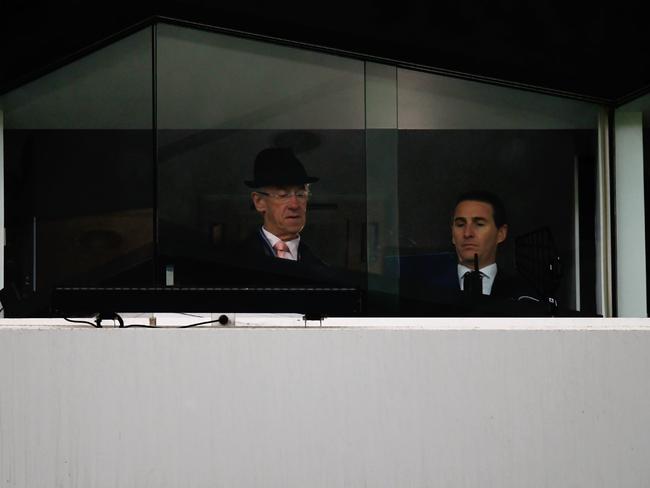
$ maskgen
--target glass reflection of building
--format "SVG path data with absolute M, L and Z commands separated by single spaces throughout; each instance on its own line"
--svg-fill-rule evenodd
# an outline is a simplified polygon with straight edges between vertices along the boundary
M 515 270 L 515 238 L 548 227 L 564 269 L 556 297 L 567 307 L 589 314 L 646 316 L 645 257 L 645 227 L 631 224 L 645 218 L 643 191 L 643 99 L 619 108 L 614 119 L 597 103 L 426 72 L 328 52 L 158 22 L 3 95 L 6 229 L 5 283 L 13 283 L 21 293 L 44 291 L 61 282 L 81 286 L 163 286 L 165 269 L 183 259 L 208 260 L 223 247 L 238 242 L 260 224 L 243 181 L 250 176 L 254 155 L 266 146 L 290 146 L 319 181 L 314 187 L 303 236 L 323 259 L 336 268 L 367 275 L 366 288 L 395 298 L 401 286 L 392 264 L 403 255 L 452 253 L 448 216 L 458 193 L 480 187 L 499 193 L 508 207 L 510 235 L 499 252 L 499 267 Z M 610 196 L 609 122 L 616 122 L 615 197 Z M 178 275 L 179 284 L 192 285 L 192 276 Z

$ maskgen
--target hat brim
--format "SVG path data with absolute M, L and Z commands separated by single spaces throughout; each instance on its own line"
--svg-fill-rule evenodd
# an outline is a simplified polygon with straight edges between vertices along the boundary
M 296 180 L 291 179 L 285 180 L 245 180 L 244 183 L 250 188 L 258 188 L 266 186 L 278 186 L 297 185 L 317 182 L 321 178 L 315 177 L 311 177 L 307 176 L 307 177 Z

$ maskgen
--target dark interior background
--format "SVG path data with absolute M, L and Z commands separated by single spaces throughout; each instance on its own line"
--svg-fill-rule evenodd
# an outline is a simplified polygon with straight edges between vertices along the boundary
M 574 168 L 578 161 L 583 178 L 581 220 L 586 225 L 595 221 L 594 207 L 597 135 L 594 130 L 402 130 L 399 134 L 399 198 L 400 254 L 454 252 L 450 231 L 450 219 L 457 196 L 467 191 L 479 189 L 493 192 L 500 196 L 506 207 L 509 228 L 508 237 L 499 247 L 498 264 L 509 273 L 515 272 L 515 237 L 549 226 L 565 271 L 558 295 L 564 306 L 572 302 L 571 276 L 567 272 L 574 263 Z M 594 232 L 580 234 L 585 253 L 581 260 L 582 282 L 594 275 L 593 244 Z M 595 309 L 595 292 L 585 292 L 583 311 Z
M 16 286 L 21 296 L 29 297 L 34 287 L 38 292 L 36 309 L 48 306 L 49 291 L 54 285 L 79 286 L 113 285 L 130 286 L 151 286 L 153 282 L 154 196 L 153 133 L 147 130 L 5 130 L 5 206 L 7 237 L 5 252 L 5 282 Z
M 252 7 L 195 0 L 130 3 L 65 1 L 54 3 L 12 0 L 3 3 L 0 18 L 0 55 L 4 61 L 0 77 L 0 94 L 5 92 L 110 42 L 116 37 L 158 16 L 280 39 L 354 53 L 404 66 L 416 66 L 436 72 L 452 71 L 451 75 L 513 85 L 522 85 L 552 93 L 615 105 L 645 91 L 650 82 L 650 35 L 643 15 L 621 4 L 585 8 L 509 0 L 490 3 L 466 2 L 447 4 L 404 4 L 398 9 L 369 1 L 344 9 L 273 5 Z M 123 221 L 126 214 L 141 222 L 150 221 L 152 190 L 143 192 L 106 173 L 120 145 L 108 140 L 81 143 L 78 149 L 68 142 L 59 147 L 45 140 L 43 144 L 26 143 L 19 135 L 7 135 L 4 149 L 26 164 L 24 168 L 9 168 L 9 177 L 21 182 L 38 173 L 41 183 L 25 184 L 22 192 L 7 186 L 7 199 L 36 208 L 37 219 L 44 224 L 69 219 L 88 219 L 90 215 L 100 216 L 107 223 L 114 215 L 102 205 L 104 196 L 121 187 L 118 213 Z M 417 171 L 419 158 L 431 155 L 451 160 L 440 147 L 420 147 L 416 135 L 400 134 L 400 163 Z M 126 244 L 112 233 L 94 232 L 91 224 L 82 237 L 71 232 L 69 238 L 87 248 L 102 249 L 107 260 Z M 126 144 L 125 161 L 132 161 L 131 153 L 139 153 L 137 159 L 144 167 L 120 167 L 135 183 L 151 169 L 151 141 Z M 417 248 L 434 249 L 444 245 L 425 235 L 422 229 L 408 228 L 408 218 L 400 216 L 408 244 L 399 247 L 405 254 Z M 467 156 L 462 164 L 477 175 L 486 169 L 460 141 L 435 142 L 436 135 L 429 144 L 450 145 L 457 153 Z M 61 175 L 35 161 L 48 150 L 61 162 L 79 156 L 79 163 Z M 522 154 L 537 165 L 528 172 L 546 178 L 553 173 L 543 171 L 557 163 L 542 159 L 545 150 L 540 142 L 540 154 Z M 33 239 L 33 223 L 26 218 L 19 222 L 23 236 L 7 243 L 8 253 L 12 246 L 28 246 Z M 184 234 L 186 222 L 174 230 L 176 216 L 161 222 L 161 235 L 169 231 L 171 245 L 183 248 L 174 239 Z M 81 189 L 75 182 L 74 170 L 84 176 L 89 160 L 99 176 Z M 209 246 L 213 228 L 207 218 L 192 224 Z M 582 154 L 580 178 L 589 187 L 594 179 L 588 175 L 593 155 Z M 325 215 L 334 203 L 329 198 L 321 203 L 316 201 L 310 215 Z M 46 195 L 61 198 L 53 205 L 42 205 L 34 198 L 42 189 Z M 563 199 L 566 181 L 559 178 L 554 182 L 543 181 L 547 190 L 557 183 Z M 522 149 L 513 142 L 507 150 L 521 157 Z M 461 186 L 460 182 L 447 181 L 450 194 Z M 350 259 L 349 254 L 330 257 L 337 263 Z M 477 142 L 481 149 L 492 155 L 488 142 Z M 55 244 L 36 251 L 36 255 L 57 248 Z M 209 198 L 198 205 L 206 208 L 215 203 Z M 144 234 L 153 233 L 153 227 L 139 226 Z M 183 181 L 171 182 L 170 195 Z M 503 254 L 508 263 L 512 251 L 506 247 Z M 505 203 L 510 207 L 517 195 L 508 196 Z M 575 140 L 557 144 L 583 146 Z M 584 242 L 585 249 L 591 253 L 592 243 Z M 399 209 L 410 208 L 406 198 Z M 434 208 L 431 215 L 442 221 Z M 46 237 L 39 235 L 39 242 L 48 242 Z M 564 242 L 559 243 L 560 250 L 566 249 Z M 480 179 L 481 187 L 490 180 Z M 144 254 L 152 252 L 143 246 Z M 97 154 L 100 146 L 105 154 Z
M 364 153 L 364 130 L 204 130 L 200 131 L 162 130 L 158 132 L 159 149 L 158 190 L 159 214 L 159 248 L 161 256 L 190 257 L 209 260 L 222 249 L 243 240 L 261 225 L 262 220 L 252 206 L 250 191 L 243 181 L 252 179 L 255 156 L 262 149 L 273 146 L 290 146 L 305 166 L 307 173 L 321 179 L 312 185 L 305 230 L 301 235 L 318 256 L 332 266 L 358 271 L 365 271 L 366 171 Z

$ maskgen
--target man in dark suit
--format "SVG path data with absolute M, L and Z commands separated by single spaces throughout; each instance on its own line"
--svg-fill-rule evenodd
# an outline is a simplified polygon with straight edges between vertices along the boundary
M 252 202 L 262 221 L 260 225 L 243 240 L 231 243 L 216 251 L 212 261 L 204 263 L 200 262 L 186 273 L 186 284 L 227 288 L 239 311 L 261 311 L 307 313 L 318 315 L 348 314 L 358 311 L 360 293 L 333 269 L 316 256 L 300 236 L 305 225 L 310 187 L 318 178 L 307 174 L 304 167 L 290 148 L 272 148 L 263 149 L 255 158 L 252 179 L 243 182 L 252 189 L 251 196 Z
M 498 246 L 506 240 L 508 233 L 507 217 L 504 205 L 496 195 L 483 191 L 473 191 L 461 195 L 457 198 L 451 220 L 451 236 L 455 254 L 442 253 L 428 256 L 413 256 L 404 260 L 400 268 L 400 285 L 405 311 L 412 307 L 416 313 L 428 301 L 438 304 L 439 311 L 432 312 L 442 314 L 509 315 L 545 314 L 546 310 L 541 307 L 535 290 L 518 276 L 509 274 L 497 269 L 497 258 Z M 423 271 L 428 275 L 423 277 Z
M 307 175 L 304 167 L 290 148 L 281 148 L 273 147 L 262 150 L 255 159 L 253 179 L 245 181 L 246 185 L 253 189 L 251 197 L 256 210 L 262 216 L 263 224 L 243 243 L 242 254 L 252 259 L 267 257 L 299 262 L 306 265 L 324 265 L 301 238 L 300 233 L 306 224 L 307 204 L 310 193 L 310 184 L 316 182 L 319 178 Z
M 537 301 L 535 290 L 517 275 L 510 275 L 499 271 L 496 264 L 498 246 L 506 240 L 508 233 L 508 227 L 505 207 L 499 197 L 494 194 L 482 191 L 464 193 L 457 198 L 451 224 L 452 241 L 456 250 L 458 286 L 462 290 L 468 291 L 472 287 L 476 288 L 475 293 L 503 299 L 526 300 Z M 474 268 L 478 265 L 478 272 Z

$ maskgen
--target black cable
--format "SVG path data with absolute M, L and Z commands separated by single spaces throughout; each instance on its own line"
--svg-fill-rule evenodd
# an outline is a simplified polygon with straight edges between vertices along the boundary
M 225 316 L 221 315 L 218 319 L 207 321 L 191 324 L 182 326 L 174 327 L 180 329 L 184 328 L 188 328 L 197 326 L 207 324 L 218 322 L 224 325 L 223 318 L 221 318 Z
M 115 328 L 115 321 L 117 320 L 119 324 L 119 327 L 124 327 L 124 322 L 121 316 L 114 312 L 101 312 L 96 315 L 95 322 L 100 328 L 102 321 L 107 320 L 113 320 L 113 325 Z
M 65 320 L 72 323 L 77 323 L 90 325 L 95 328 L 102 328 L 102 326 L 92 322 L 87 321 L 75 320 L 74 320 L 67 318 L 64 317 L 64 321 Z
M 162 327 L 143 324 L 132 324 L 120 326 L 119 328 L 138 328 L 167 329 L 180 329 L 189 328 L 212 323 L 218 322 L 223 325 L 226 325 L 228 322 L 227 316 L 222 315 L 217 319 L 206 321 L 200 322 L 187 325 L 179 326 L 174 326 Z M 93 326 L 95 328 L 102 328 L 102 326 L 88 321 L 82 321 L 65 318 L 63 319 L 69 322 L 85 324 Z M 183 315 L 189 315 L 188 313 Z
M 223 317 L 226 317 L 223 315 L 218 318 L 218 319 L 190 324 L 181 326 L 154 326 L 142 324 L 132 324 L 126 325 L 122 328 L 135 327 L 143 328 L 166 329 L 178 329 L 189 328 L 212 323 L 218 322 L 225 326 Z

